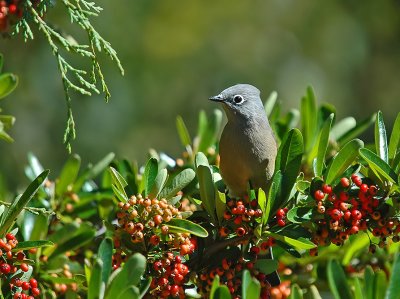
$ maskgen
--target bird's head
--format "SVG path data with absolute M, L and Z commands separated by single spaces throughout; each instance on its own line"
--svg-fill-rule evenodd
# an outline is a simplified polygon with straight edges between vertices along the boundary
M 234 121 L 238 119 L 251 119 L 257 116 L 261 115 L 265 115 L 265 111 L 262 102 L 260 98 L 260 91 L 255 87 L 251 85 L 247 84 L 238 84 L 228 88 L 224 90 L 219 94 L 208 99 L 213 101 L 222 103 L 228 118 L 228 121 Z

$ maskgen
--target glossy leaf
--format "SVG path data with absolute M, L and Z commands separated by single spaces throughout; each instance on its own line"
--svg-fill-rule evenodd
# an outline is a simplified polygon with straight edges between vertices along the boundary
M 215 209 L 215 189 L 211 172 L 210 168 L 208 166 L 200 165 L 197 168 L 197 175 L 199 183 L 201 200 L 207 213 L 210 215 L 214 223 L 216 222 Z
M 45 169 L 35 180 L 33 180 L 21 196 L 15 198 L 11 205 L 8 209 L 7 212 L 3 213 L 1 219 L 0 224 L 0 236 L 4 235 L 6 231 L 10 228 L 22 210 L 29 202 L 33 197 L 39 189 L 46 179 L 50 171 Z
M 304 249 L 306 250 L 311 249 L 316 247 L 316 245 L 310 241 L 306 239 L 302 238 L 295 239 L 284 235 L 281 233 L 275 233 L 268 231 L 263 233 L 263 237 L 267 237 L 271 236 L 272 237 L 276 240 L 278 240 L 294 247 L 298 249 Z
M 390 138 L 389 145 L 388 155 L 390 160 L 393 160 L 396 154 L 399 150 L 400 146 L 400 113 L 398 113 L 395 121 L 394 124 Z M 394 166 L 394 164 L 392 164 L 390 165 Z
M 362 251 L 363 250 L 368 247 L 370 243 L 370 239 L 368 235 L 366 234 L 357 234 L 352 240 L 345 245 L 343 258 L 342 261 L 342 265 L 346 266 L 347 265 L 348 265 L 358 252 Z
M 212 283 L 210 291 L 210 298 L 214 298 L 214 295 L 216 290 L 220 285 L 220 277 L 217 275 L 215 275 L 215 276 Z
M 177 116 L 176 121 L 176 125 L 177 129 L 182 145 L 186 147 L 191 145 L 191 138 L 187 128 L 182 117 L 181 116 Z
M 335 299 L 352 298 L 352 294 L 346 278 L 345 273 L 338 261 L 334 260 L 330 260 L 328 263 L 327 270 L 327 276 L 330 289 Z
M 322 299 L 322 298 L 316 286 L 315 285 L 311 285 L 308 290 L 306 299 Z
M 375 276 L 374 271 L 371 266 L 368 265 L 365 269 L 364 274 L 364 281 L 366 298 L 369 299 L 375 299 L 374 292 L 374 282 Z
M 302 299 L 303 297 L 303 293 L 300 287 L 299 287 L 296 283 L 291 286 L 291 293 L 289 297 L 289 299 Z
M 139 299 L 140 297 L 140 293 L 139 289 L 135 286 L 130 286 L 122 292 L 118 297 L 117 299 L 123 299 L 127 298 L 132 299 Z
M 144 256 L 138 253 L 135 253 L 128 259 L 123 267 L 121 271 L 114 271 L 109 280 L 109 284 L 107 287 L 105 299 L 114 299 L 119 297 L 127 288 L 131 286 L 135 286 L 139 284 L 141 276 L 142 276 L 146 268 L 146 260 Z
M 160 194 L 160 197 L 163 197 L 168 199 L 173 197 L 174 196 L 191 182 L 192 182 L 196 175 L 194 171 L 190 168 L 188 168 L 183 170 L 174 177 L 171 182 L 164 187 Z
M 0 74 L 2 71 L 4 62 L 4 58 L 2 54 L 0 52 Z
M 117 196 L 119 200 L 123 202 L 127 202 L 128 198 L 128 197 L 125 191 L 125 188 L 128 184 L 122 176 L 117 170 L 112 167 L 109 167 L 109 172 L 111 176 L 113 184 L 112 186 L 114 192 Z
M 311 147 L 314 141 L 315 137 L 315 133 L 317 126 L 317 112 L 316 101 L 314 93 L 312 88 L 308 86 L 306 95 L 301 100 L 301 127 L 304 139 L 305 148 L 307 152 Z
M 359 150 L 361 157 L 368 163 L 371 168 L 377 172 L 382 176 L 393 183 L 397 183 L 397 177 L 396 173 L 392 170 L 390 166 L 373 152 L 367 148 L 363 148 Z
M 333 181 L 342 175 L 345 170 L 354 163 L 359 154 L 358 152 L 361 147 L 363 147 L 363 142 L 358 139 L 354 139 L 343 146 L 341 150 L 336 154 L 331 163 L 328 167 L 325 173 L 326 183 L 331 185 Z
M 356 120 L 352 117 L 347 117 L 339 121 L 332 127 L 331 134 L 333 140 L 339 140 L 342 136 L 355 127 L 356 127 Z
M 261 272 L 267 275 L 271 273 L 272 273 L 278 269 L 278 261 L 273 259 L 259 258 L 261 259 L 257 259 L 254 265 L 256 269 L 257 269 Z
M 166 181 L 167 183 L 168 176 L 168 172 L 166 168 L 162 169 L 158 172 L 156 177 L 152 188 L 148 195 L 150 198 L 154 198 L 158 197 L 158 196 L 165 185 Z
M 54 245 L 54 243 L 50 241 L 46 240 L 39 240 L 35 241 L 25 241 L 19 242 L 15 248 L 14 247 L 13 251 L 28 250 L 33 248 L 37 248 L 46 247 Z
M 151 158 L 147 161 L 142 179 L 142 185 L 141 189 L 144 191 L 144 195 L 148 197 L 148 195 L 152 189 L 155 183 L 155 180 L 157 176 L 158 172 L 158 163 L 157 159 L 153 158 Z
M 113 240 L 108 237 L 104 239 L 101 241 L 98 252 L 98 257 L 102 262 L 102 271 L 101 280 L 105 283 L 107 283 L 112 269 L 112 258 L 114 245 L 113 244 Z
M 249 271 L 248 270 L 244 270 L 242 276 L 242 297 L 240 298 L 247 299 L 259 299 L 260 295 L 261 287 L 259 282 L 251 276 Z
M 365 299 L 365 298 L 361 284 L 359 278 L 356 277 L 353 279 L 354 299 Z
M 216 193 L 215 197 L 216 199 L 215 203 L 216 207 L 216 214 L 220 225 L 223 222 L 224 218 L 224 213 L 226 209 L 226 194 L 219 191 L 216 189 Z
M 387 290 L 385 294 L 385 299 L 399 299 L 400 297 L 400 255 L 396 254 L 394 263 L 393 263 L 389 284 Z
M 222 113 L 219 109 L 215 109 L 213 112 L 212 117 L 209 119 L 207 123 L 206 128 L 199 137 L 199 142 L 198 151 L 202 151 L 203 152 L 207 151 L 208 148 L 215 144 L 216 141 L 221 128 L 223 118 L 223 114 Z
M 352 140 L 357 137 L 365 131 L 369 127 L 375 122 L 376 114 L 373 114 L 373 115 L 365 119 L 359 123 L 352 129 L 342 136 L 336 141 L 341 144 L 345 144 L 351 140 Z
M 90 280 L 88 286 L 87 298 L 90 299 L 102 299 L 104 296 L 105 283 L 102 281 L 103 263 L 100 259 L 96 259 L 93 266 L 90 277 Z
M 64 165 L 62 170 L 56 183 L 56 188 L 55 186 L 56 194 L 59 196 L 66 192 L 68 190 L 68 186 L 72 185 L 75 181 L 78 175 L 81 163 L 81 159 L 78 155 L 74 154 L 73 156 L 72 154 Z
M 174 218 L 165 224 L 169 227 L 169 231 L 177 233 L 178 231 L 179 233 L 186 232 L 192 234 L 196 236 L 201 237 L 203 238 L 208 236 L 208 232 L 202 227 L 198 224 L 197 224 L 185 219 L 178 219 Z
M 271 206 L 272 205 L 268 205 L 267 207 L 267 200 L 266 195 L 263 189 L 259 188 L 258 192 L 257 201 L 258 199 L 258 204 L 262 212 L 262 223 L 265 224 L 267 223 L 270 212 Z M 272 189 L 272 186 L 271 187 Z
M 383 119 L 382 113 L 383 112 L 379 111 L 376 118 L 375 123 L 375 142 L 376 152 L 381 159 L 387 163 L 389 162 L 388 156 L 388 152 L 387 137 L 385 126 Z
M 209 298 L 212 299 L 230 299 L 232 298 L 228 288 L 226 285 L 221 285 L 216 288 L 216 289 L 213 296 Z
M 0 99 L 4 98 L 5 97 L 11 93 L 16 87 L 18 84 L 18 78 L 16 75 L 9 73 L 3 73 L 5 74 L 0 74 Z
M 268 117 L 270 116 L 277 101 L 278 95 L 276 91 L 272 91 L 269 96 L 267 100 L 265 101 L 264 105 L 265 111 Z
M 289 196 L 294 185 L 296 181 L 298 174 L 300 170 L 302 157 L 304 148 L 303 145 L 303 138 L 300 131 L 295 128 L 288 132 L 285 136 L 278 150 L 277 158 L 276 159 L 275 168 L 280 170 L 282 175 L 282 181 L 280 185 L 280 202 L 274 203 L 274 209 L 282 204 L 288 200 Z
M 386 275 L 384 271 L 380 270 L 379 270 L 375 273 L 374 286 L 374 297 L 377 298 L 384 298 L 386 292 L 387 286 Z
M 313 208 L 311 207 L 295 207 L 291 209 L 290 209 L 287 214 L 286 216 L 289 221 L 293 223 L 300 223 L 304 222 L 309 221 L 312 219 Z
M 330 131 L 334 116 L 334 114 L 331 114 L 326 121 L 325 121 L 317 138 L 316 143 L 309 155 L 309 164 L 316 157 L 315 174 L 317 176 L 322 176 L 322 172 L 324 167 L 325 157 L 329 141 L 329 139 Z
M 112 161 L 114 159 L 115 155 L 114 153 L 109 153 L 109 154 L 104 157 L 104 158 L 94 165 L 89 167 L 83 172 L 81 176 L 79 176 L 74 185 L 73 189 L 75 192 L 79 191 L 85 182 L 96 177 L 106 169 Z

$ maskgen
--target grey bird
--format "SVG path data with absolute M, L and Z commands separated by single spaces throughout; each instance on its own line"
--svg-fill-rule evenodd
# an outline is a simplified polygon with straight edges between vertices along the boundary
M 249 84 L 237 84 L 222 91 L 219 95 L 211 97 L 210 100 L 222 103 L 224 109 L 227 117 L 228 121 L 223 130 L 221 137 L 219 146 L 220 158 L 220 172 L 223 179 L 229 190 L 230 196 L 242 197 L 246 195 L 248 190 L 248 184 L 257 191 L 259 187 L 266 191 L 269 180 L 273 175 L 277 150 L 277 144 L 262 103 L 259 89 Z
M 220 160 L 220 172 L 223 179 L 229 190 L 230 195 L 242 197 L 246 195 L 248 190 L 248 183 L 255 189 L 261 188 L 266 191 L 269 182 L 274 172 L 275 162 L 277 151 L 277 144 L 260 97 L 260 91 L 254 86 L 247 84 L 238 84 L 224 90 L 218 95 L 210 98 L 210 100 L 222 103 L 227 117 L 228 121 L 223 130 L 221 137 L 219 146 Z M 279 274 L 275 271 L 267 275 L 267 279 L 272 286 L 278 286 L 280 282 Z M 274 259 L 271 248 L 267 257 Z

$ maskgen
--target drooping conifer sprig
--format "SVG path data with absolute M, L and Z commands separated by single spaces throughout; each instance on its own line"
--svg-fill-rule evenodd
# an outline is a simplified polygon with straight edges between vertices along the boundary
M 110 43 L 103 38 L 96 30 L 91 23 L 90 18 L 97 17 L 102 10 L 95 2 L 89 2 L 85 0 L 59 0 L 65 8 L 72 22 L 76 24 L 85 31 L 88 37 L 88 44 L 79 44 L 70 36 L 66 36 L 57 30 L 44 18 L 46 11 L 54 5 L 54 0 L 42 0 L 36 1 L 30 0 L 26 0 L 21 3 L 20 8 L 22 12 L 21 17 L 16 22 L 11 32 L 11 35 L 22 34 L 26 42 L 34 37 L 31 29 L 32 23 L 43 33 L 52 50 L 54 56 L 56 57 L 63 85 L 67 106 L 67 122 L 64 135 L 64 143 L 71 152 L 71 141 L 76 138 L 76 132 L 72 109 L 71 89 L 85 95 L 90 95 L 93 93 L 100 93 L 98 86 L 100 85 L 101 91 L 104 95 L 107 103 L 110 97 L 110 93 L 105 80 L 98 57 L 98 53 L 104 51 L 117 65 L 122 75 L 124 71 L 116 52 L 112 47 Z M 64 57 L 62 52 L 68 52 L 82 56 L 91 60 L 91 70 L 89 71 L 72 66 Z

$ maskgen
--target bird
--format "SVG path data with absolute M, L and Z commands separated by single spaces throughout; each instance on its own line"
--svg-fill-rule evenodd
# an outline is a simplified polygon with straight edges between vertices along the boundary
M 222 132 L 219 145 L 220 163 L 220 173 L 229 191 L 229 195 L 235 197 L 246 197 L 248 190 L 248 183 L 255 190 L 262 189 L 266 191 L 268 187 L 268 183 L 271 179 L 274 172 L 276 155 L 277 155 L 277 145 L 276 140 L 265 111 L 260 95 L 260 90 L 254 86 L 247 84 L 237 84 L 224 90 L 217 95 L 209 98 L 209 100 L 221 103 L 227 117 L 227 122 Z
M 260 90 L 254 86 L 249 84 L 237 84 L 224 90 L 217 95 L 209 98 L 209 100 L 221 103 L 228 120 L 222 132 L 219 145 L 220 163 L 220 173 L 229 191 L 229 195 L 232 196 L 245 198 L 248 191 L 248 183 L 254 189 L 262 188 L 265 192 L 274 172 L 277 153 L 277 145 L 276 140 L 265 111 L 260 95 Z M 276 270 L 266 276 L 271 286 L 278 286 L 280 283 L 280 278 Z M 270 247 L 267 258 L 273 259 L 273 253 Z

